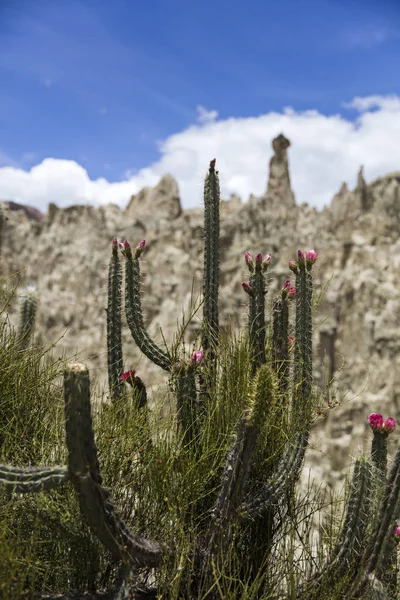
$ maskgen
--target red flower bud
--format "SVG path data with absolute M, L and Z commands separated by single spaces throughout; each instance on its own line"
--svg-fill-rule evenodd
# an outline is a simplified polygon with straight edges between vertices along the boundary
M 243 282 L 242 285 L 243 290 L 250 296 L 253 296 L 253 292 L 250 285 L 246 282 Z

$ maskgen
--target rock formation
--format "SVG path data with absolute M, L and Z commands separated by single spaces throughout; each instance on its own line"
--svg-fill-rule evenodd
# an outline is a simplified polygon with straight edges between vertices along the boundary
M 267 302 L 271 303 L 278 289 L 290 274 L 287 265 L 298 249 L 315 248 L 320 256 L 315 271 L 315 297 L 324 296 L 315 311 L 315 360 L 316 382 L 321 389 L 332 378 L 331 396 L 342 400 L 342 406 L 331 411 L 314 426 L 313 442 L 316 449 L 309 452 L 307 462 L 319 480 L 334 484 L 343 479 L 343 470 L 364 441 L 367 430 L 365 420 L 370 411 L 400 418 L 400 285 L 398 276 L 400 261 L 400 173 L 389 174 L 367 185 L 361 171 L 356 189 L 350 192 L 344 184 L 329 207 L 320 212 L 306 205 L 296 206 L 290 183 L 287 152 L 290 143 L 282 134 L 274 139 L 267 193 L 259 198 L 253 196 L 243 205 L 236 196 L 221 203 L 221 254 L 220 321 L 222 329 L 247 327 L 247 302 L 240 283 L 247 278 L 243 252 L 272 252 L 273 258 Z M 43 345 L 58 341 L 56 348 L 59 354 L 71 355 L 78 351 L 101 387 L 107 379 L 106 338 L 107 269 L 113 237 L 130 240 L 134 244 L 146 238 L 146 249 L 142 259 L 143 308 L 150 333 L 159 344 L 172 342 L 183 312 L 188 314 L 192 289 L 195 299 L 200 294 L 202 271 L 203 217 L 201 209 L 182 210 L 176 181 L 168 174 L 154 189 L 148 188 L 133 196 L 125 211 L 112 204 L 103 207 L 73 206 L 63 210 L 52 204 L 44 218 L 36 220 L 23 209 L 14 210 L 6 203 L 2 243 L 2 269 L 7 275 L 18 272 L 20 285 L 36 284 L 40 295 L 37 338 Z M 150 390 L 164 383 L 164 374 L 137 351 L 126 326 L 123 337 L 126 368 L 135 368 Z M 192 345 L 199 327 L 195 319 L 187 331 L 185 342 Z M 12 322 L 18 323 L 18 308 L 15 304 L 11 313 Z M 389 443 L 397 444 L 395 434 Z
M 296 206 L 294 195 L 291 188 L 287 152 L 287 150 L 290 146 L 290 142 L 283 134 L 279 134 L 272 142 L 274 153 L 270 161 L 269 168 L 269 175 L 267 187 L 267 196 L 273 199 L 284 203 L 287 208 Z

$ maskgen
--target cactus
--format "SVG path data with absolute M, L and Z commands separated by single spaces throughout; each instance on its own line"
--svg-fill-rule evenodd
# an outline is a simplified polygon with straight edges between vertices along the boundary
M 220 230 L 219 219 L 220 191 L 218 173 L 215 169 L 216 159 L 211 160 L 208 173 L 205 179 L 204 190 L 204 263 L 203 286 L 204 305 L 203 312 L 203 335 L 202 344 L 203 348 L 206 353 L 210 352 L 210 356 L 213 357 L 219 334 L 218 301 L 219 275 L 219 234 Z
M 38 302 L 38 298 L 36 288 L 31 286 L 26 289 L 21 298 L 20 322 L 17 337 L 17 342 L 20 348 L 24 349 L 28 346 L 33 334 L 36 316 Z
M 23 468 L 0 465 L 0 487 L 9 492 L 16 493 L 27 493 L 38 492 L 44 490 L 49 490 L 57 487 L 70 479 L 70 473 L 66 467 L 32 467 Z
M 296 309 L 295 332 L 294 361 L 293 402 L 296 407 L 297 417 L 302 421 L 310 418 L 312 380 L 312 291 L 313 285 L 312 280 L 311 269 L 317 258 L 317 254 L 314 250 L 310 250 L 305 254 L 299 249 L 297 263 L 290 261 L 289 266 L 296 276 Z
M 66 438 L 68 449 L 68 468 L 73 482 L 78 494 L 81 510 L 92 530 L 109 551 L 115 560 L 125 559 L 131 561 L 139 566 L 153 567 L 159 565 L 161 558 L 161 547 L 157 544 L 141 538 L 132 534 L 118 516 L 110 500 L 108 491 L 102 486 L 102 482 L 92 424 L 90 404 L 90 385 L 87 368 L 80 364 L 73 364 L 66 370 L 64 380 Z
M 109 266 L 108 289 L 107 326 L 107 346 L 108 368 L 108 377 L 110 393 L 114 400 L 120 399 L 123 391 L 122 384 L 120 379 L 124 371 L 123 364 L 122 342 L 121 335 L 121 302 L 122 280 L 122 269 L 118 252 L 118 241 L 115 237 L 112 244 L 112 255 Z
M 258 367 L 266 361 L 266 352 L 265 345 L 266 337 L 265 314 L 265 296 L 267 292 L 266 287 L 265 273 L 271 260 L 271 255 L 267 254 L 263 259 L 261 252 L 257 254 L 254 264 L 251 254 L 246 251 L 245 260 L 250 272 L 250 279 L 249 284 L 245 283 L 242 284 L 243 288 L 249 296 L 249 311 L 248 324 L 250 340 L 253 352 L 253 376 Z
M 271 262 L 271 254 L 244 255 L 251 279 L 242 285 L 249 298 L 248 340 L 245 371 L 247 388 L 241 387 L 227 417 L 219 402 L 221 385 L 230 390 L 235 387 L 234 372 L 221 373 L 218 303 L 219 283 L 219 182 L 214 159 L 210 163 L 204 186 L 205 208 L 202 349 L 182 358 L 178 344 L 170 350 L 159 347 L 144 327 L 140 287 L 140 259 L 145 247 L 144 239 L 133 250 L 128 241 L 113 240 L 108 282 L 107 335 L 109 385 L 113 412 L 131 385 L 136 408 L 145 408 L 147 399 L 146 387 L 133 369 L 124 373 L 121 328 L 122 274 L 119 251 L 125 256 L 125 313 L 132 338 L 143 354 L 167 373 L 176 396 L 180 436 L 167 432 L 176 443 L 161 474 L 162 460 L 153 461 L 157 439 L 144 450 L 152 457 L 142 472 L 143 453 L 136 468 L 141 475 L 159 467 L 159 488 L 151 491 L 151 500 L 158 508 L 154 521 L 161 527 L 177 527 L 178 533 L 172 544 L 148 539 L 131 531 L 119 515 L 104 484 L 92 421 L 89 374 L 84 364 L 71 364 L 64 372 L 65 431 L 68 454 L 68 466 L 14 467 L 0 464 L 0 487 L 10 494 L 47 491 L 65 484 L 74 487 L 85 522 L 111 556 L 112 568 L 118 569 L 117 583 L 109 597 L 124 598 L 140 590 L 132 582 L 146 570 L 155 569 L 150 577 L 155 585 L 150 594 L 162 596 L 164 582 L 172 597 L 238 597 L 245 582 L 255 593 L 250 597 L 310 600 L 333 590 L 337 598 L 389 598 L 394 588 L 392 572 L 395 561 L 395 526 L 400 514 L 400 448 L 387 478 L 387 435 L 396 428 L 394 421 L 375 414 L 369 418 L 373 436 L 370 462 L 364 458 L 356 459 L 343 526 L 322 569 L 310 567 L 299 583 L 297 592 L 288 592 L 288 581 L 280 582 L 280 592 L 268 590 L 269 577 L 279 577 L 270 566 L 281 550 L 282 539 L 288 531 L 284 523 L 296 513 L 296 485 L 301 471 L 315 413 L 312 364 L 312 268 L 318 256 L 314 250 L 298 251 L 297 260 L 288 263 L 297 278 L 294 288 L 287 279 L 273 305 L 271 329 L 268 325 L 265 310 L 267 287 L 265 274 Z M 199 486 L 200 475 L 196 472 L 190 482 L 195 491 L 187 505 L 169 508 L 170 499 L 163 491 L 168 487 L 178 495 L 185 484 L 185 473 L 202 468 L 212 471 L 204 487 Z M 289 350 L 290 308 L 295 308 L 294 353 Z M 34 318 L 27 308 L 20 338 L 26 340 Z M 226 594 L 218 587 L 226 572 L 230 590 Z M 134 523 L 140 512 L 134 502 L 128 515 Z M 189 544 L 180 548 L 180 535 L 185 534 Z M 171 580 L 161 581 L 173 569 Z M 216 442 L 208 454 L 210 438 Z M 194 495 L 200 488 L 202 497 Z M 215 424 L 222 423 L 220 431 Z

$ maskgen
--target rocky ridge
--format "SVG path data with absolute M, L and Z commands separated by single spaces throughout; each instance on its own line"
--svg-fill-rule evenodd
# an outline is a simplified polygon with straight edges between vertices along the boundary
M 272 253 L 273 259 L 270 269 L 269 303 L 290 273 L 287 266 L 298 248 L 315 248 L 320 256 L 314 272 L 316 297 L 325 289 L 325 295 L 315 311 L 315 358 L 316 380 L 322 388 L 327 379 L 333 378 L 332 390 L 344 404 L 328 412 L 314 428 L 311 448 L 306 461 L 317 478 L 333 485 L 343 479 L 344 471 L 360 448 L 366 448 L 366 415 L 373 411 L 400 419 L 400 284 L 397 275 L 400 259 L 400 172 L 388 174 L 367 185 L 361 169 L 354 191 L 343 185 L 328 207 L 320 211 L 305 205 L 296 205 L 290 181 L 287 152 L 290 142 L 281 134 L 274 141 L 267 190 L 262 197 L 251 196 L 245 204 L 236 197 L 221 202 L 221 263 L 220 318 L 223 328 L 245 327 L 247 322 L 247 301 L 240 284 L 249 277 L 243 257 L 245 251 Z M 182 210 L 177 184 L 171 175 L 165 175 L 155 188 L 146 188 L 132 198 L 124 211 L 112 203 L 98 208 L 82 205 L 61 209 L 52 203 L 44 217 L 13 203 L 4 203 L 5 223 L 2 234 L 1 261 L 2 274 L 9 275 L 18 272 L 19 285 L 37 285 L 40 296 L 37 324 L 37 340 L 46 345 L 57 341 L 58 354 L 72 355 L 77 351 L 101 386 L 107 381 L 106 338 L 107 271 L 112 238 L 128 239 L 133 245 L 146 238 L 146 250 L 141 260 L 143 284 L 143 306 L 149 331 L 158 344 L 163 345 L 162 332 L 168 344 L 172 342 L 183 312 L 189 312 L 192 288 L 196 299 L 200 293 L 202 277 L 203 214 L 201 209 Z M 123 335 L 126 368 L 136 368 L 150 390 L 164 385 L 165 375 L 137 351 L 126 326 Z M 186 341 L 189 348 L 198 331 L 199 321 L 194 320 L 187 333 Z M 18 306 L 11 310 L 11 321 L 18 322 Z M 389 443 L 397 443 L 394 434 Z

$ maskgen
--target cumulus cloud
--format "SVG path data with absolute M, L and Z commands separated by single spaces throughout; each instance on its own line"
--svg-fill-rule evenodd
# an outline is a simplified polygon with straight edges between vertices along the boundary
M 0 198 L 31 205 L 45 211 L 50 201 L 62 207 L 80 203 L 98 205 L 113 202 L 125 208 L 130 196 L 146 186 L 154 186 L 165 173 L 171 173 L 178 181 L 183 207 L 201 206 L 203 178 L 210 160 L 216 156 L 220 173 L 222 193 L 227 198 L 233 192 L 246 201 L 251 192 L 259 196 L 265 191 L 268 171 L 268 163 L 272 153 L 271 140 L 282 131 L 290 140 L 293 146 L 288 150 L 292 184 L 298 203 L 306 202 L 319 208 L 329 203 L 344 180 L 351 186 L 355 185 L 357 169 L 363 164 L 366 179 L 370 181 L 390 171 L 400 170 L 400 160 L 398 156 L 398 141 L 400 137 L 400 96 L 372 96 L 363 98 L 356 97 L 345 106 L 358 112 L 357 116 L 325 115 L 315 110 L 299 111 L 289 107 L 280 112 L 270 112 L 256 117 L 217 119 L 217 112 L 198 107 L 198 122 L 159 143 L 160 159 L 139 171 L 129 170 L 122 182 L 110 182 L 105 178 L 91 180 L 85 168 L 75 161 L 48 158 L 27 171 L 15 166 L 0 167 Z

